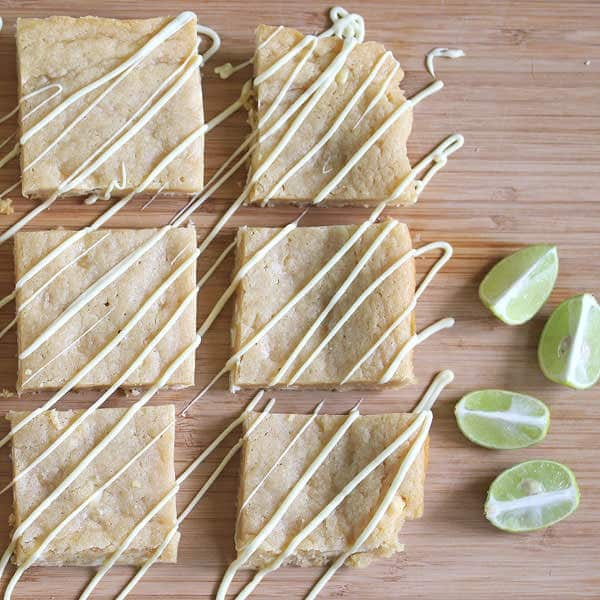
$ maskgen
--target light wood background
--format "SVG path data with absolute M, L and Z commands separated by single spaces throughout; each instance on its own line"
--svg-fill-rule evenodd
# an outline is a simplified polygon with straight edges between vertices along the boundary
M 416 244 L 442 239 L 452 242 L 456 255 L 420 303 L 417 317 L 419 328 L 447 314 L 457 318 L 456 327 L 433 338 L 415 352 L 419 384 L 400 391 L 367 395 L 361 410 L 371 413 L 410 410 L 435 371 L 446 367 L 455 370 L 456 382 L 443 394 L 435 412 L 424 519 L 406 524 L 402 537 L 407 552 L 364 570 L 341 569 L 322 595 L 327 598 L 562 599 L 600 597 L 598 554 L 600 550 L 600 407 L 599 388 L 578 393 L 547 382 L 537 368 L 535 354 L 538 337 L 548 312 L 566 297 L 585 291 L 600 294 L 600 3 L 573 1 L 348 1 L 346 8 L 360 11 L 366 19 L 367 38 L 382 41 L 395 52 L 406 72 L 405 87 L 410 94 L 429 81 L 423 67 L 423 56 L 433 46 L 463 47 L 467 58 L 437 63 L 447 89 L 417 107 L 409 154 L 414 161 L 450 132 L 463 132 L 467 142 L 413 208 L 391 212 L 409 224 Z M 261 22 L 294 26 L 311 33 L 326 26 L 327 2 L 251 1 L 202 2 L 130 0 L 21 2 L 0 0 L 5 26 L 0 36 L 0 115 L 16 104 L 14 18 L 58 14 L 125 17 L 173 14 L 189 8 L 223 36 L 223 48 L 204 73 L 205 112 L 210 118 L 235 99 L 248 72 L 221 82 L 211 68 L 228 60 L 235 63 L 251 56 L 254 26 Z M 233 462 L 183 527 L 178 566 L 155 566 L 135 591 L 133 598 L 210 598 L 227 563 L 232 559 L 237 463 Z M 517 462 L 538 457 L 560 460 L 575 469 L 582 491 L 581 507 L 573 517 L 543 532 L 517 536 L 495 531 L 482 516 L 486 488 L 498 472 Z M 552 428 L 544 443 L 526 450 L 495 452 L 472 446 L 457 431 L 452 406 L 468 390 L 495 386 L 533 394 L 547 402 L 552 412 Z M 525 244 L 550 241 L 560 247 L 560 276 L 549 303 L 531 323 L 513 329 L 494 320 L 477 300 L 477 283 L 494 261 Z M 248 394 L 230 395 L 223 380 L 177 427 L 177 472 L 181 471 L 242 407 Z M 16 598 L 74 598 L 92 574 L 89 569 L 33 568 L 17 587 Z M 240 210 L 200 262 L 201 273 L 242 224 L 281 225 L 299 213 L 297 209 L 255 209 Z M 220 368 L 228 354 L 229 311 L 225 311 L 198 352 L 197 380 L 200 387 Z M 285 569 L 268 578 L 255 595 L 260 598 L 302 598 L 321 571 Z M 210 135 L 206 148 L 209 176 L 246 134 L 245 115 L 238 114 Z M 75 200 L 61 200 L 30 228 L 80 227 L 91 222 L 104 206 L 87 207 Z M 183 198 L 158 201 L 142 213 L 139 199 L 110 223 L 114 227 L 162 226 L 183 202 Z M 309 411 L 319 399 L 326 398 L 328 412 L 346 411 L 357 400 L 357 394 L 278 393 L 278 411 Z M 242 177 L 221 190 L 193 219 L 202 235 L 240 191 Z M 0 343 L 0 387 L 15 388 L 15 339 L 11 335 Z M 303 224 L 358 223 L 368 212 L 312 209 Z M 183 506 L 233 442 L 233 437 L 186 483 L 177 503 Z M 231 264 L 227 263 L 200 295 L 201 319 L 228 281 Z M 0 248 L 0 296 L 9 292 L 14 284 L 10 243 Z M 104 581 L 95 596 L 111 598 L 134 571 L 117 567 Z M 0 410 L 31 409 L 42 403 L 43 395 L 0 400 Z M 0 498 L 0 545 L 6 545 L 10 497 Z M 196 390 L 158 394 L 155 403 L 176 402 L 180 407 Z M 34 204 L 17 198 L 15 216 L 0 216 L 2 230 Z M 18 167 L 15 162 L 0 172 L 0 190 L 16 180 Z M 92 394 L 71 394 L 60 407 L 83 407 Z M 10 478 L 7 449 L 0 452 L 0 486 Z M 12 319 L 11 306 L 2 310 L 0 326 Z M 14 123 L 0 125 L 0 139 L 10 132 Z M 127 405 L 129 399 L 117 395 L 111 405 Z M 429 261 L 419 260 L 418 271 L 423 274 Z M 237 589 L 248 574 L 242 574 L 233 587 Z

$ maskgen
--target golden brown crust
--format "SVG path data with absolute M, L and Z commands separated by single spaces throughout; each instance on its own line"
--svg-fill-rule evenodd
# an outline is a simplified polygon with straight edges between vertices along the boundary
M 114 552 L 121 541 L 146 514 L 174 485 L 174 426 L 175 414 L 174 405 L 143 407 L 106 449 L 102 451 L 84 472 L 26 531 L 17 544 L 15 558 L 17 564 L 22 564 L 44 538 L 70 513 L 171 422 L 174 423 L 158 441 L 95 501 L 62 530 L 42 554 L 36 564 L 62 566 L 66 565 L 87 566 L 99 565 Z M 18 526 L 60 483 L 64 478 L 125 414 L 126 409 L 99 409 L 92 415 L 35 469 L 17 481 L 13 489 L 14 526 Z M 52 411 L 43 412 L 15 434 L 12 441 L 13 475 L 17 475 L 39 455 L 82 411 Z M 153 553 L 176 523 L 176 507 L 174 497 L 142 530 L 119 560 L 119 564 L 141 564 Z M 161 562 L 176 562 L 179 533 L 162 554 Z M 7 417 L 13 427 L 30 413 L 12 411 Z
M 407 306 L 413 297 L 415 285 L 414 260 L 410 259 L 375 290 L 345 324 L 292 387 L 286 383 L 365 288 L 412 247 L 407 225 L 397 223 L 330 314 L 312 337 L 277 387 L 332 389 L 346 388 L 371 389 L 381 387 L 380 380 L 386 368 L 401 347 L 414 332 L 414 319 L 408 317 L 343 387 L 339 384 L 351 368 Z M 244 278 L 238 287 L 232 323 L 232 353 L 236 352 L 255 334 L 295 295 L 356 230 L 356 226 L 298 227 L 271 250 Z M 240 359 L 231 372 L 231 385 L 243 388 L 268 387 L 273 377 L 289 356 L 360 258 L 386 225 L 387 221 L 369 227 L 357 243 L 320 283 L 253 347 Z M 241 228 L 238 233 L 236 263 L 237 269 L 278 232 L 276 228 Z M 408 354 L 386 386 L 397 387 L 414 381 L 412 354 Z
M 17 20 L 17 48 L 20 97 L 51 83 L 60 83 L 64 92 L 29 119 L 23 121 L 23 115 L 52 92 L 37 96 L 21 104 L 21 131 L 26 130 L 71 94 L 115 68 L 133 54 L 170 21 L 171 17 L 131 20 L 125 20 L 90 17 L 74 18 L 61 15 L 42 19 L 22 18 Z M 74 104 L 21 147 L 22 188 L 24 196 L 47 197 L 89 156 L 119 128 L 164 81 L 194 50 L 197 38 L 195 19 L 187 24 L 152 53 L 102 100 L 62 141 L 31 169 L 24 170 L 109 84 L 102 86 Z M 138 133 L 103 165 L 68 194 L 74 195 L 105 189 L 115 178 L 120 180 L 121 162 L 126 163 L 128 186 L 122 191 L 114 189 L 113 196 L 124 195 L 138 185 L 165 155 L 185 138 L 203 124 L 202 96 L 199 72 L 197 68 L 191 77 L 161 111 Z M 193 193 L 201 189 L 203 184 L 203 138 L 198 138 L 184 153 L 174 160 L 145 191 L 153 192 L 166 182 L 165 192 Z
M 357 419 L 294 502 L 281 521 L 252 557 L 247 566 L 257 568 L 264 566 L 281 553 L 286 544 L 369 462 L 400 435 L 415 416 L 411 414 L 364 415 Z M 305 566 L 325 564 L 349 548 L 379 505 L 409 446 L 405 445 L 368 476 L 316 530 L 302 542 L 285 564 Z M 243 511 L 239 511 L 236 532 L 236 547 L 239 552 L 257 534 L 310 463 L 347 416 L 319 415 L 253 496 Z M 427 450 L 423 449 L 417 458 L 385 516 L 362 548 L 347 561 L 354 566 L 364 566 L 377 557 L 385 557 L 402 550 L 398 534 L 405 520 L 422 517 Z M 309 417 L 305 415 L 269 414 L 245 441 L 242 455 L 239 496 L 241 505 Z M 254 412 L 245 421 L 246 430 L 256 417 Z
M 335 134 L 299 172 L 290 178 L 270 203 L 275 204 L 305 204 L 310 202 L 395 109 L 407 101 L 399 85 L 403 77 L 402 69 L 398 69 L 387 91 L 370 112 L 357 124 L 363 113 L 390 73 L 396 61 L 390 56 Z M 355 46 L 345 65 L 282 153 L 252 188 L 248 203 L 260 203 L 284 174 L 322 138 L 385 51 L 380 43 L 366 42 Z M 335 206 L 346 205 L 373 206 L 386 199 L 410 171 L 406 143 L 412 127 L 412 111 L 408 110 L 375 144 L 324 201 L 323 205 Z M 314 54 L 303 68 L 271 119 L 272 124 L 298 98 L 332 61 L 341 48 L 342 40 L 336 37 L 319 38 Z M 255 127 L 259 118 L 263 116 L 302 57 L 301 52 L 278 72 L 256 87 L 256 107 L 250 111 L 250 124 Z M 262 73 L 304 38 L 303 34 L 291 28 L 282 28 L 267 45 L 256 52 L 255 76 Z M 259 143 L 252 156 L 249 178 L 287 130 L 286 125 L 279 132 Z M 260 45 L 276 28 L 260 24 L 256 32 L 256 46 Z M 410 204 L 416 200 L 414 186 L 410 187 L 393 205 Z
M 85 306 L 36 351 L 18 362 L 18 390 L 56 389 L 61 386 L 116 336 L 119 331 L 143 303 L 180 263 L 192 253 L 196 244 L 194 228 L 177 228 L 169 231 L 129 269 Z M 157 231 L 152 229 L 134 230 L 100 230 L 88 233 L 18 289 L 16 300 L 18 314 L 17 329 L 19 352 L 27 347 L 75 299 L 99 278 Z M 121 343 L 77 384 L 76 388 L 91 388 L 111 385 L 139 354 L 148 342 L 161 328 L 195 286 L 195 265 L 191 265 L 173 284 L 167 293 L 157 300 Z M 196 303 L 194 299 L 148 357 L 124 383 L 123 387 L 147 386 L 153 383 L 172 360 L 192 341 L 195 334 Z M 65 230 L 18 233 L 15 238 L 15 268 L 17 280 L 51 250 L 73 233 Z M 194 384 L 194 357 L 192 353 L 169 379 L 169 386 L 187 386 Z M 20 311 L 21 305 L 53 275 L 109 232 L 108 236 L 87 254 L 56 277 L 29 305 Z M 56 361 L 44 365 L 91 327 L 90 331 Z M 40 373 L 28 381 L 26 380 L 43 366 Z

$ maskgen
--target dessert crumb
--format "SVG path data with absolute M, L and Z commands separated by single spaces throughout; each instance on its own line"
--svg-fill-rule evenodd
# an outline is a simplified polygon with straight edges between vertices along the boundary
M 0 392 L 0 398 L 6 398 L 13 397 L 15 394 L 16 393 L 12 391 L 5 388 L 3 388 Z
M 0 214 L 5 215 L 12 215 L 14 212 L 13 202 L 11 198 L 8 198 L 4 199 L 0 199 Z

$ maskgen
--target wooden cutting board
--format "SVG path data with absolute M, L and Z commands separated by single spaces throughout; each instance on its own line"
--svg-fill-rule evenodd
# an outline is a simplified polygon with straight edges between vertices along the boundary
M 462 47 L 468 57 L 438 64 L 447 88 L 417 108 L 409 155 L 416 160 L 450 132 L 463 132 L 467 143 L 434 181 L 415 208 L 388 211 L 410 225 L 416 245 L 443 238 L 454 245 L 455 256 L 421 301 L 417 317 L 419 328 L 447 314 L 456 317 L 456 327 L 433 338 L 415 352 L 419 384 L 402 390 L 366 395 L 361 409 L 366 413 L 410 410 L 436 370 L 452 368 L 457 380 L 442 396 L 435 411 L 424 519 L 407 524 L 401 535 L 407 552 L 363 570 L 342 569 L 326 588 L 323 598 L 532 599 L 600 598 L 598 558 L 600 547 L 600 397 L 600 388 L 578 393 L 547 382 L 537 369 L 535 353 L 538 337 L 548 312 L 567 296 L 586 291 L 600 295 L 600 4 L 593 2 L 391 0 L 347 3 L 366 17 L 367 38 L 384 42 L 400 60 L 406 72 L 405 89 L 411 94 L 429 81 L 423 67 L 423 55 L 434 46 Z M 14 25 L 17 16 L 43 16 L 55 14 L 142 17 L 191 10 L 222 35 L 223 48 L 204 72 L 205 113 L 210 118 L 234 100 L 248 72 L 222 82 L 211 72 L 214 65 L 245 60 L 252 54 L 254 26 L 260 22 L 291 25 L 307 32 L 319 32 L 327 23 L 325 2 L 251 1 L 190 2 L 129 0 L 20 2 L 1 0 L 0 13 L 6 24 L 0 36 L 0 115 L 16 104 Z M 234 461 L 183 526 L 178 565 L 153 567 L 131 598 L 210 598 L 224 569 L 234 555 L 232 540 L 238 464 Z M 482 516 L 486 488 L 498 472 L 519 461 L 540 457 L 559 460 L 574 468 L 582 490 L 582 502 L 576 515 L 544 532 L 517 536 L 495 531 Z M 462 437 L 455 424 L 452 406 L 467 391 L 485 387 L 507 388 L 532 394 L 546 401 L 552 410 L 552 428 L 544 443 L 526 450 L 495 452 L 473 446 Z M 512 328 L 495 321 L 477 300 L 477 283 L 494 261 L 524 244 L 547 241 L 559 245 L 561 269 L 556 288 L 540 315 L 524 326 Z M 177 472 L 181 471 L 242 407 L 249 394 L 230 395 L 223 380 L 186 419 L 177 422 Z M 92 574 L 92 569 L 33 568 L 21 580 L 15 598 L 75 598 Z M 232 237 L 239 224 L 280 226 L 298 214 L 297 208 L 240 210 L 200 262 L 201 273 Z M 230 310 L 219 319 L 198 352 L 197 380 L 200 387 L 222 366 L 228 355 Z M 257 592 L 257 598 L 302 598 L 320 573 L 318 569 L 284 569 L 267 579 Z M 78 200 L 60 200 L 51 210 L 34 221 L 30 228 L 81 227 L 91 222 L 105 206 L 86 207 Z M 245 115 L 239 113 L 207 137 L 207 174 L 213 173 L 246 133 Z M 279 412 L 307 412 L 323 397 L 330 413 L 345 411 L 360 397 L 357 393 L 276 393 Z M 140 199 L 113 219 L 110 226 L 147 227 L 165 224 L 184 198 L 158 200 L 142 213 Z M 242 176 L 223 189 L 194 218 L 202 237 L 241 189 Z M 306 225 L 360 222 L 368 212 L 314 208 L 303 221 Z M 0 387 L 14 388 L 16 363 L 14 335 L 0 342 Z M 233 443 L 233 436 L 185 485 L 177 504 L 183 506 Z M 228 262 L 200 295 L 200 319 L 227 284 L 232 264 Z M 11 243 L 0 247 L 0 296 L 10 292 L 14 283 Z M 112 598 L 134 571 L 116 567 L 103 582 L 95 597 Z M 1 399 L 0 410 L 35 408 L 46 396 Z M 7 544 L 10 497 L 0 497 L 0 546 Z M 196 390 L 160 393 L 153 402 L 183 404 Z M 61 408 L 85 407 L 94 395 L 81 392 L 60 403 Z M 18 198 L 15 216 L 0 216 L 2 230 L 34 205 Z M 0 171 L 0 190 L 17 179 L 16 162 Z M 10 467 L 6 448 L 0 452 L 0 486 L 9 480 Z M 11 307 L 4 308 L 0 320 L 2 326 L 12 318 Z M 0 140 L 12 131 L 14 123 L 0 125 Z M 131 401 L 119 394 L 110 405 L 125 406 Z M 430 263 L 420 258 L 417 269 L 422 275 Z M 237 590 L 248 574 L 244 572 L 234 586 Z

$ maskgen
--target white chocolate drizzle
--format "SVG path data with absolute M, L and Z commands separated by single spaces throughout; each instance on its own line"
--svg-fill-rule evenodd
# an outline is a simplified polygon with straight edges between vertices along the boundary
M 191 266 L 197 257 L 197 250 L 190 257 L 176 268 L 153 292 L 123 326 L 120 332 L 109 342 L 76 373 L 45 403 L 33 411 L 25 418 L 13 427 L 10 433 L 0 440 L 0 447 L 6 444 L 16 432 L 38 415 L 52 407 L 86 375 L 123 340 L 162 294 L 166 292 L 170 286 L 185 270 Z
M 454 374 L 451 370 L 447 369 L 438 373 L 433 380 L 420 401 L 414 409 L 415 414 L 428 410 L 432 410 L 434 404 L 444 388 L 454 380 Z
M 466 56 L 462 49 L 455 49 L 443 48 L 439 47 L 431 50 L 426 56 L 426 69 L 433 79 L 437 79 L 434 68 L 434 61 L 436 57 L 457 58 Z
M 107 312 L 94 322 L 59 352 L 43 364 L 33 372 L 22 382 L 21 387 L 23 387 L 62 356 L 74 347 L 78 345 L 78 343 L 107 319 L 114 311 L 114 307 L 111 307 Z
M 121 180 L 117 179 L 112 180 L 108 186 L 103 194 L 93 194 L 87 197 L 83 202 L 87 205 L 91 205 L 95 203 L 99 198 L 106 201 L 110 200 L 112 193 L 114 189 L 123 190 L 127 187 L 127 180 L 126 167 L 124 161 L 121 164 Z
M 158 239 L 162 239 L 171 227 L 167 226 L 160 229 L 131 253 L 124 258 L 83 292 L 52 322 L 25 348 L 19 354 L 19 359 L 23 359 L 30 355 L 52 336 L 69 320 L 101 292 L 125 272 L 151 248 Z
M 367 89 L 379 72 L 384 62 L 391 56 L 391 52 L 385 52 L 380 56 L 372 70 L 359 87 L 336 118 L 332 125 L 316 144 L 292 166 L 288 169 L 278 182 L 271 189 L 265 197 L 262 203 L 265 207 L 268 203 L 291 177 L 299 171 L 331 138 L 345 120 L 352 109 Z
M 280 382 L 283 376 L 290 368 L 308 342 L 348 289 L 354 280 L 355 280 L 376 251 L 380 247 L 391 232 L 399 222 L 391 219 L 363 254 L 350 273 L 338 288 L 325 307 L 314 321 L 303 337 L 270 382 L 270 386 L 274 386 Z M 298 370 L 295 375 L 291 377 L 290 382 L 292 385 L 298 378 L 300 373 Z M 303 369 L 309 366 L 309 361 L 303 362 Z
M 414 334 L 405 342 L 387 368 L 380 380 L 380 384 L 386 384 L 391 380 L 401 363 L 412 349 L 436 333 L 445 329 L 453 327 L 455 323 L 454 319 L 450 317 L 446 317 L 437 321 L 419 332 Z
M 352 478 L 320 512 L 299 532 L 287 543 L 282 553 L 268 565 L 258 570 L 251 581 L 246 585 L 236 597 L 236 600 L 242 600 L 250 595 L 266 575 L 281 567 L 287 558 L 292 555 L 301 542 L 313 532 L 341 503 L 359 484 L 396 451 L 409 441 L 414 434 L 422 428 L 427 418 L 425 414 L 421 414 L 390 444 Z
M 161 184 L 161 185 L 157 191 L 153 194 L 149 200 L 144 203 L 140 209 L 140 211 L 142 211 L 152 204 L 164 189 L 167 185 L 166 181 L 165 183 Z
M 191 20 L 196 18 L 194 13 L 187 11 L 180 14 L 167 24 L 137 51 L 126 60 L 104 75 L 98 78 L 72 94 L 20 137 L 20 143 L 23 144 L 30 139 L 38 132 L 57 117 L 74 103 L 104 84 L 109 82 L 128 69 L 138 64 L 154 50 Z
M 116 424 L 97 445 L 93 447 L 81 461 L 65 478 L 32 512 L 14 531 L 9 545 L 0 560 L 0 575 L 4 572 L 18 539 L 28 528 L 83 472 L 89 465 L 111 442 L 127 425 L 130 421 L 169 380 L 173 374 L 187 358 L 201 344 L 201 338 L 197 335 L 192 342 L 185 348 L 178 355 L 169 365 L 149 389 L 143 394 L 141 398 L 130 407 Z
M 411 258 L 422 254 L 425 247 L 416 250 L 412 250 L 406 253 L 383 272 L 356 298 L 352 304 L 342 316 L 328 332 L 328 333 L 298 369 L 291 377 L 288 384 L 293 385 L 327 345 L 356 311 L 381 284 L 392 275 Z M 401 361 L 400 359 L 392 364 L 382 379 L 381 383 L 387 383 L 394 375 Z M 429 335 L 423 335 L 414 342 L 415 345 L 426 339 Z M 406 317 L 411 312 L 405 310 Z M 436 247 L 436 245 L 427 245 L 430 247 Z M 408 340 L 407 345 L 411 342 Z
M 224 366 L 202 390 L 193 398 L 188 403 L 180 414 L 184 415 L 194 403 L 204 396 L 217 380 L 234 367 L 237 361 L 257 343 L 303 298 L 320 282 L 359 240 L 368 227 L 374 223 L 385 209 L 387 204 L 387 200 L 380 203 L 373 211 L 367 220 L 360 225 L 350 237 L 304 286 L 257 332 L 235 353 L 230 358 Z M 463 138 L 459 135 L 452 135 L 447 138 L 419 162 L 415 166 L 392 193 L 391 198 L 402 193 L 407 186 L 416 181 L 418 176 L 424 173 L 418 193 L 422 192 L 433 176 L 445 163 L 448 157 L 462 146 Z M 444 242 L 438 242 L 439 246 L 446 248 L 445 254 L 426 277 L 421 292 L 417 291 L 414 297 L 417 299 L 440 269 L 450 257 L 451 247 Z M 216 303 L 222 309 L 226 301 L 221 297 Z M 419 250 L 423 252 L 432 248 L 430 244 Z M 228 218 L 227 213 L 215 227 Z M 204 249 L 201 244 L 200 250 Z
M 35 298 L 54 281 L 59 277 L 67 270 L 88 254 L 111 235 L 111 231 L 105 231 L 101 237 L 72 259 L 67 262 L 50 277 L 28 297 L 22 301 L 18 308 L 18 312 L 25 310 Z M 23 285 L 16 285 L 18 290 Z
M 25 95 L 20 100 L 16 107 L 1 117 L 0 118 L 0 124 L 6 121 L 17 113 L 22 103 L 33 98 L 42 93 L 51 89 L 55 90 L 52 94 L 25 113 L 22 117 L 24 121 L 34 114 L 45 105 L 61 94 L 63 90 L 63 86 L 59 84 L 50 84 L 44 86 Z M 16 129 L 13 133 L 0 143 L 0 149 L 8 143 L 14 138 L 15 138 L 18 133 Z M 1 197 L 8 192 L 5 190 L 0 196 Z M 7 190 L 10 191 L 11 187 Z
M 165 168 L 195 140 L 206 132 L 210 131 L 222 122 L 241 107 L 244 101 L 242 97 L 209 122 L 196 130 L 166 155 L 144 180 L 140 185 L 97 218 L 92 225 L 75 232 L 40 260 L 17 281 L 16 288 L 20 287 L 32 277 L 38 273 L 72 244 L 79 240 L 87 233 L 98 229 L 123 207 L 138 193 L 142 192 L 155 178 Z M 0 243 L 11 236 L 27 222 L 50 205 L 55 198 L 51 197 L 28 214 L 2 235 L 0 235 Z M 112 281 L 122 275 L 122 269 L 116 267 L 105 275 Z M 148 249 L 163 236 L 159 231 L 149 244 Z M 13 299 L 14 293 L 0 301 L 0 306 Z M 94 297 L 94 292 L 88 295 L 88 301 Z M 182 223 L 183 219 L 177 222 Z
M 356 44 L 364 41 L 364 22 L 359 15 L 350 14 L 338 7 L 330 11 L 333 23 L 332 27 L 318 37 L 334 34 L 344 40 L 340 53 L 310 87 L 287 109 L 285 113 L 264 131 L 260 133 L 259 142 L 277 131 L 293 118 L 282 138 L 276 145 L 267 158 L 257 169 L 241 196 L 234 202 L 193 255 L 193 259 L 203 252 L 231 216 L 244 201 L 247 196 L 250 185 L 265 172 L 285 147 L 295 132 L 342 68 L 346 58 Z M 4 570 L 17 539 L 27 528 L 83 471 L 98 454 L 105 448 L 157 391 L 167 383 L 171 375 L 200 344 L 202 340 L 202 335 L 210 326 L 226 302 L 220 300 L 217 307 L 211 313 L 211 320 L 207 320 L 199 330 L 194 339 L 169 365 L 161 375 L 139 400 L 132 405 L 111 431 L 88 454 L 50 495 L 34 511 L 28 518 L 14 533 L 11 544 L 0 561 L 0 573 Z M 52 257 L 46 262 L 41 261 L 25 275 L 21 285 L 34 275 L 69 246 L 88 232 L 97 229 L 129 201 L 134 195 L 143 191 L 169 163 L 188 147 L 197 137 L 202 136 L 243 106 L 250 91 L 250 85 L 245 85 L 239 100 L 225 110 L 212 121 L 199 128 L 168 153 L 135 190 L 114 205 L 95 221 L 93 225 L 72 235 L 50 253 Z M 197 66 L 203 62 L 203 58 L 195 56 L 188 64 L 181 65 L 178 73 L 187 67 L 181 76 L 159 101 L 140 117 L 138 121 L 106 150 L 102 149 L 86 160 L 60 187 L 60 194 L 75 188 L 84 179 L 108 159 L 110 155 L 123 145 L 149 121 L 168 100 L 176 91 L 176 87 L 181 86 Z M 351 170 L 364 154 L 404 112 L 428 96 L 442 88 L 443 83 L 436 81 L 413 97 L 409 99 L 386 120 L 355 154 L 340 172 L 332 178 L 315 199 L 316 204 L 322 201 L 335 186 Z M 136 64 L 134 58 L 145 49 L 150 52 L 147 46 L 152 42 L 159 44 L 154 37 L 137 53 L 114 70 L 70 96 L 60 104 L 21 137 L 21 142 L 25 141 L 53 119 L 77 99 L 86 95 L 97 87 L 118 77 Z M 234 173 L 249 155 L 255 146 L 250 144 L 254 134 L 242 144 L 226 164 L 242 153 L 245 148 L 251 147 L 229 170 L 225 171 L 225 164 L 210 181 L 216 181 L 214 185 L 209 185 L 192 200 L 176 217 L 171 224 L 175 226 L 182 224 L 207 197 Z M 300 66 L 295 68 L 280 93 L 270 107 L 266 116 L 270 117 L 289 88 L 297 75 L 314 50 L 317 38 L 307 35 L 301 42 L 254 81 L 255 85 L 265 80 L 306 47 L 307 51 L 301 60 Z M 93 290 L 84 292 L 59 318 L 60 323 L 64 323 L 97 293 L 124 272 L 131 257 L 127 257 L 92 286 Z M 319 271 L 321 278 L 335 265 L 360 237 L 367 227 L 375 221 L 384 209 L 387 203 L 392 201 L 401 194 L 421 170 L 412 173 L 401 183 L 390 198 L 378 206 L 367 222 L 359 226 L 360 233 L 354 237 L 351 243 L 344 246 L 338 254 L 336 260 Z M 434 163 L 428 174 L 434 172 L 443 166 L 440 162 L 463 144 L 456 142 L 444 148 L 439 147 L 416 166 Z M 7 239 L 38 214 L 53 203 L 58 193 L 41 204 L 0 236 L 0 244 Z M 54 404 L 85 375 L 83 369 L 74 376 L 42 407 L 33 413 L 37 414 L 49 408 Z M 25 356 L 37 348 L 61 326 L 55 321 L 23 352 Z M 182 13 L 159 33 L 167 39 L 171 34 L 168 30 L 169 26 L 176 29 L 178 24 L 182 27 L 191 17 L 191 13 Z M 167 226 L 156 233 L 145 248 L 140 247 L 134 251 L 135 256 L 140 256 L 163 236 Z M 93 364 L 97 364 L 121 338 L 117 335 L 92 360 Z M 319 457 L 324 460 L 337 441 L 332 438 L 305 475 L 312 469 L 316 470 Z M 339 439 L 358 415 L 358 409 L 354 408 L 337 434 Z M 220 256 L 208 272 L 206 278 L 211 275 L 220 263 L 235 246 L 231 244 Z M 205 60 L 218 49 L 219 43 L 218 36 L 209 34 L 213 42 L 211 47 L 204 55 Z M 101 401 L 94 403 L 86 413 L 86 417 L 111 395 L 104 394 Z M 129 369 L 138 368 L 142 354 L 134 360 Z M 0 446 L 7 442 L 14 432 L 0 440 Z M 27 470 L 40 463 L 42 458 L 38 457 Z M 111 386 L 112 391 L 116 390 L 121 383 Z M 206 33 L 200 25 L 197 30 L 201 33 Z M 135 531 L 140 531 L 143 525 L 137 525 Z M 300 481 L 298 482 L 298 494 L 302 486 Z M 136 314 L 130 322 L 141 317 Z M 235 288 L 226 291 L 230 296 Z M 233 564 L 230 568 L 234 572 L 237 567 Z M 127 537 L 131 541 L 136 535 L 131 535 Z M 154 560 L 160 556 L 160 552 L 155 554 Z M 171 284 L 165 280 L 166 289 Z M 205 487 L 201 490 L 202 494 L 209 488 Z M 138 574 L 141 578 L 145 567 Z M 207 279 L 203 278 L 197 288 Z M 84 416 L 75 426 L 78 426 L 83 420 Z M 427 184 L 426 175 L 422 181 Z M 292 298 L 295 304 L 300 300 Z M 178 480 L 186 474 L 187 469 Z M 176 529 L 169 533 L 174 535 Z M 4 298 L 0 303 L 6 303 Z M 189 511 L 181 516 L 187 516 Z M 263 119 L 262 126 L 267 119 Z M 14 155 L 18 155 L 18 148 Z M 119 382 L 125 378 L 121 376 Z M 418 192 L 422 191 L 423 184 Z M 283 234 L 278 240 L 284 238 Z M 295 117 L 296 111 L 300 111 Z M 125 597 L 122 593 L 119 597 Z M 289 501 L 293 501 L 293 496 Z
M 375 108 L 389 88 L 392 81 L 400 68 L 400 65 L 395 59 L 393 67 L 387 76 L 383 84 L 362 113 L 352 129 L 354 131 L 360 124 L 365 117 Z
M 213 29 L 209 27 L 204 26 L 198 23 L 196 26 L 196 30 L 198 35 L 199 36 L 203 35 L 207 37 L 211 40 L 211 44 L 208 49 L 204 51 L 201 55 L 203 65 L 215 54 L 217 53 L 221 46 L 221 41 L 220 37 L 217 32 Z
M 418 301 L 437 274 L 450 259 L 452 255 L 452 247 L 445 242 L 434 242 L 412 251 L 414 257 L 422 255 L 432 250 L 439 249 L 443 251 L 442 255 L 431 268 L 421 283 L 417 288 L 411 301 L 404 310 L 381 335 L 377 340 L 361 357 L 353 366 L 341 381 L 342 385 L 348 382 L 356 372 L 375 352 L 415 309 Z M 390 377 L 383 376 L 379 383 L 388 383 L 402 360 L 399 361 L 395 361 L 396 367 L 393 371 L 389 368 L 385 373 L 392 372 Z M 416 345 L 428 337 L 427 335 L 423 335 L 417 340 L 411 343 Z M 402 359 L 408 353 L 409 349 L 400 351 L 403 352 Z M 449 322 L 449 327 L 454 324 Z

